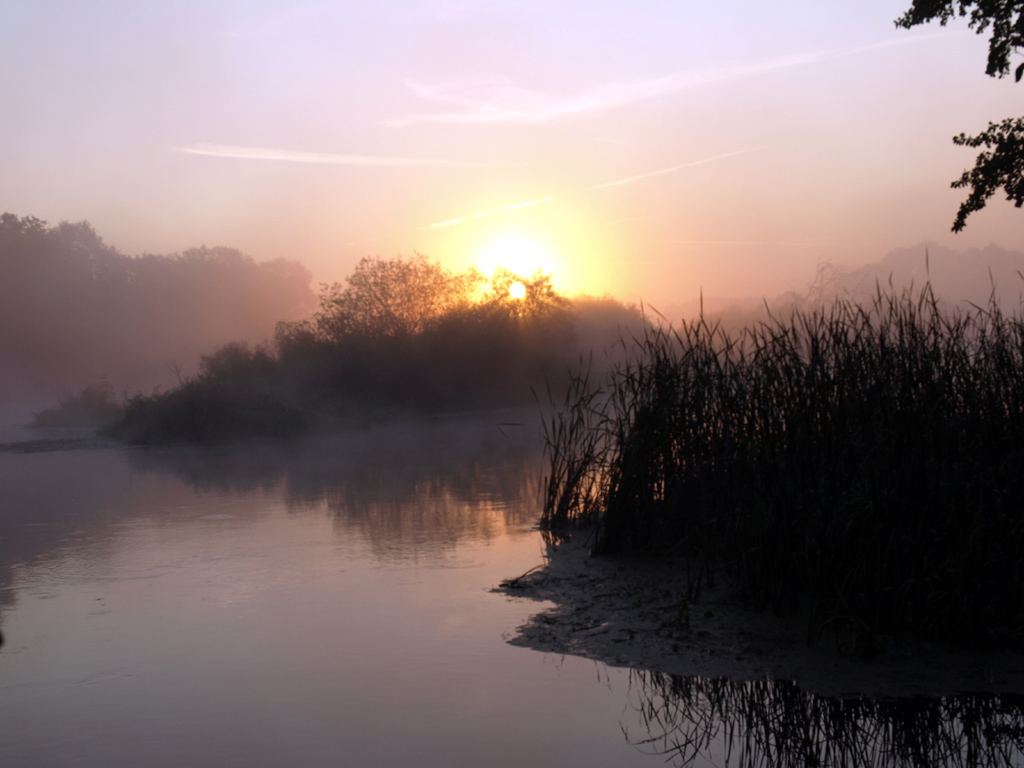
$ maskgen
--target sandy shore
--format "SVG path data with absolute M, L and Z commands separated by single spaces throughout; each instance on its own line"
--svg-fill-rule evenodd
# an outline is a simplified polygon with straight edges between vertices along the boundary
M 546 560 L 535 570 L 520 577 L 514 574 L 494 590 L 513 599 L 552 603 L 506 637 L 511 644 L 541 651 L 586 657 L 614 666 L 680 675 L 739 680 L 793 680 L 806 691 L 828 696 L 941 696 L 959 692 L 1024 693 L 1024 653 L 968 653 L 932 647 L 894 647 L 871 661 L 857 659 L 833 638 L 824 638 L 817 647 L 808 649 L 804 625 L 749 610 L 721 583 L 704 591 L 697 602 L 688 604 L 685 569 L 669 562 L 591 555 L 587 533 L 581 531 L 571 541 L 548 549 Z

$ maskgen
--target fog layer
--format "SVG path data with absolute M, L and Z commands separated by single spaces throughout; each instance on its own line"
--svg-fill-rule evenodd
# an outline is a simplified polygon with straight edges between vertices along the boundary
M 275 322 L 307 316 L 316 302 L 309 271 L 296 261 L 278 260 L 260 263 L 230 247 L 194 248 L 178 254 L 126 256 L 110 246 L 85 222 L 48 225 L 37 218 L 0 215 L 0 403 L 7 419 L 105 377 L 117 391 L 145 391 L 176 383 L 176 374 L 193 372 L 200 355 L 233 340 L 260 342 L 272 336 Z

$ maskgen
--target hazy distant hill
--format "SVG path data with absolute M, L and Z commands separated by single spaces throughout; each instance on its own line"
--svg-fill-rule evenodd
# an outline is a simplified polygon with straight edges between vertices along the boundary
M 835 289 L 840 295 L 867 296 L 875 291 L 876 281 L 886 287 L 891 279 L 894 288 L 920 287 L 928 281 L 938 298 L 951 302 L 970 302 L 983 306 L 987 304 L 994 291 L 997 299 L 1005 311 L 1016 309 L 1024 295 L 1024 253 L 1007 250 L 993 244 L 981 249 L 958 251 L 933 244 L 923 244 L 893 251 L 880 261 L 838 274 Z
M 804 306 L 837 297 L 870 300 L 879 285 L 886 291 L 891 285 L 895 290 L 920 289 L 927 281 L 939 299 L 947 303 L 972 303 L 985 307 L 993 293 L 1004 311 L 1011 312 L 1020 307 L 1024 293 L 1024 252 L 1007 250 L 996 245 L 962 251 L 941 247 L 933 243 L 923 243 L 918 245 L 894 250 L 878 261 L 853 269 L 827 263 L 820 265 L 818 275 L 808 275 L 805 289 L 770 297 L 704 297 L 705 316 L 722 319 L 727 326 L 736 326 L 765 319 L 765 298 L 774 311 L 784 312 L 787 307 Z M 701 312 L 699 300 L 670 305 L 663 313 L 672 322 L 695 317 Z

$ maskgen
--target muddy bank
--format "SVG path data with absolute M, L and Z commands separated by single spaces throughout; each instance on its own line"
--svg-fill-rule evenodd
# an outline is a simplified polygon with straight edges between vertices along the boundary
M 929 646 L 889 643 L 885 651 L 871 660 L 863 660 L 843 638 L 825 637 L 816 648 L 809 648 L 803 623 L 748 609 L 722 582 L 704 590 L 697 602 L 688 603 L 685 567 L 669 561 L 591 555 L 587 533 L 577 533 L 571 541 L 549 548 L 545 560 L 531 573 L 505 581 L 494 590 L 513 599 L 552 603 L 506 637 L 511 644 L 542 651 L 590 658 L 614 666 L 692 677 L 744 680 L 793 680 L 804 690 L 827 696 L 943 696 L 958 692 L 1024 693 L 1024 654 L 1007 652 L 965 652 Z
M 0 453 L 19 453 L 24 454 L 57 451 L 102 449 L 122 447 L 122 443 L 100 436 L 93 435 L 82 437 L 60 437 L 0 443 Z

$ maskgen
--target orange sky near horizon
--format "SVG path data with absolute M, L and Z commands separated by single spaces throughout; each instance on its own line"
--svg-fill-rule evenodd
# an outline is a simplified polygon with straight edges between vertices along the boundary
M 1024 215 L 999 195 L 955 237 L 949 230 L 963 194 L 948 185 L 973 163 L 973 151 L 953 146 L 951 137 L 1019 113 L 1024 86 L 984 76 L 987 38 L 970 33 L 962 21 L 902 31 L 893 26 L 909 0 L 824 4 L 816 0 L 627 3 L 596 0 L 384 0 L 365 7 L 279 0 L 154 4 L 11 0 L 0 31 L 0 130 L 1 210 L 51 221 L 88 220 L 107 241 L 125 253 L 173 252 L 204 244 L 234 246 L 260 260 L 282 257 L 304 261 L 319 281 L 341 280 L 362 257 L 423 253 L 456 270 L 499 263 L 522 272 L 540 267 L 552 273 L 557 288 L 664 305 L 706 295 L 769 296 L 810 282 L 819 261 L 855 266 L 878 260 L 889 250 L 928 241 L 963 250 L 990 244 L 1024 251 Z

